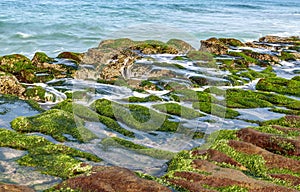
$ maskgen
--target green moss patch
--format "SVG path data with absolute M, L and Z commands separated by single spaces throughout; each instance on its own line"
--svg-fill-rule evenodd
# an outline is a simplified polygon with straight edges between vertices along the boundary
M 68 112 L 61 110 L 55 109 L 50 110 L 31 117 L 19 117 L 15 119 L 10 123 L 13 129 L 19 132 L 38 132 L 46 134 L 51 136 L 55 139 L 62 142 L 68 140 L 63 134 L 67 134 L 71 135 L 79 141 L 85 142 L 93 139 L 97 137 L 91 132 L 83 126 L 83 121 L 79 118 Z
M 219 117 L 232 118 L 236 117 L 240 115 L 239 112 L 236 111 L 229 108 L 227 108 L 217 104 L 204 102 L 194 102 L 193 104 L 193 108 L 198 109 L 206 113 L 214 115 Z
M 92 108 L 93 108 L 101 115 L 111 118 L 115 119 L 127 125 L 132 128 L 139 130 L 148 131 L 152 131 L 156 130 L 161 131 L 168 131 L 173 132 L 177 130 L 179 123 L 177 122 L 170 121 L 168 116 L 160 114 L 155 111 L 143 106 L 131 104 L 127 105 L 124 105 L 104 99 L 99 99 L 92 104 Z
M 111 137 L 113 138 L 106 138 L 101 141 L 101 144 L 106 147 L 110 147 L 113 146 L 118 147 L 122 147 L 133 151 L 137 153 L 146 155 L 159 159 L 171 159 L 175 154 L 175 153 L 158 149 L 153 148 L 149 148 L 142 145 L 136 144 L 130 141 L 115 137 Z
M 113 118 L 114 118 L 112 113 L 108 118 L 106 115 L 100 115 L 94 111 L 87 107 L 79 104 L 73 103 L 72 100 L 66 100 L 62 102 L 53 107 L 55 109 L 59 109 L 72 113 L 77 116 L 85 120 L 90 121 L 98 122 L 99 121 L 104 124 L 107 128 L 117 132 L 125 136 L 132 137 L 134 137 L 134 133 L 126 129 L 121 127 Z M 106 113 L 101 113 L 104 114 Z
M 292 80 L 288 80 L 283 78 L 277 77 L 272 77 L 274 78 L 269 78 L 261 79 L 258 83 L 256 87 L 259 90 L 265 91 L 274 92 L 282 94 L 286 94 L 291 95 L 300 96 L 300 81 Z
M 84 152 L 62 145 L 56 145 L 52 143 L 44 138 L 39 136 L 29 136 L 25 135 L 12 131 L 4 129 L 0 129 L 0 146 L 23 150 L 28 150 L 28 154 L 17 160 L 20 165 L 34 167 L 38 170 L 45 174 L 47 174 L 60 177 L 64 179 L 71 177 L 75 175 L 89 171 L 91 168 L 91 166 L 84 165 L 80 160 L 76 159 L 78 157 L 97 162 L 101 161 L 101 159 L 94 155 L 89 153 Z
M 181 117 L 188 119 L 193 119 L 195 118 L 204 116 L 204 115 L 190 108 L 182 106 L 176 103 L 164 103 L 166 104 L 161 104 L 153 105 L 152 107 L 162 112 Z
M 273 107 L 273 105 L 283 106 L 292 109 L 300 109 L 300 101 L 286 97 L 282 95 L 274 94 L 263 92 L 256 92 L 248 90 L 234 89 L 228 89 L 226 93 L 226 101 L 227 107 L 234 108 L 256 108 L 269 107 Z
M 159 97 L 155 95 L 149 95 L 149 96 L 141 98 L 142 97 L 129 97 L 128 100 L 130 102 L 134 102 L 139 103 L 150 102 L 161 101 L 163 100 Z
M 287 117 L 283 117 L 279 119 L 271 120 L 260 123 L 263 125 L 278 125 L 286 127 L 296 128 L 300 128 L 300 123 L 299 116 L 294 116 L 296 117 L 290 116 L 285 116 Z

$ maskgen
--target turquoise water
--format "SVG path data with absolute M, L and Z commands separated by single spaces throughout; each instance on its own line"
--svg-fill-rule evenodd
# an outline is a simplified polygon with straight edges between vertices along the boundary
M 100 41 L 108 38 L 129 37 L 135 39 L 155 39 L 166 40 L 170 38 L 180 38 L 186 40 L 196 47 L 199 47 L 199 40 L 213 36 L 220 37 L 235 37 L 244 41 L 253 40 L 268 34 L 285 35 L 300 35 L 300 0 L 288 0 L 284 1 L 278 0 L 223 0 L 222 2 L 213 0 L 167 0 L 162 2 L 158 1 L 142 0 L 131 1 L 127 0 L 62 0 L 58 1 L 42 0 L 1 0 L 0 5 L 0 55 L 15 53 L 22 53 L 30 57 L 37 51 L 43 51 L 51 56 L 55 56 L 62 51 L 85 51 L 89 48 L 97 46 Z

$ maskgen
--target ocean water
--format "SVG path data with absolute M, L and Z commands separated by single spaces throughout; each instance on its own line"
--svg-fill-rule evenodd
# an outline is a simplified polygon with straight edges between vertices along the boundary
M 161 1 L 139 0 L 62 0 L 58 1 L 48 0 L 0 0 L 0 55 L 15 53 L 21 53 L 31 57 L 37 51 L 43 51 L 51 56 L 55 56 L 62 51 L 72 51 L 83 52 L 92 47 L 96 47 L 100 41 L 109 38 L 127 37 L 138 40 L 145 39 L 156 39 L 165 41 L 171 38 L 179 38 L 187 41 L 197 48 L 199 47 L 199 41 L 213 36 L 218 37 L 234 37 L 244 41 L 254 40 L 265 35 L 270 34 L 285 36 L 300 34 L 300 0 L 223 0 L 222 2 L 213 0 L 169 0 Z

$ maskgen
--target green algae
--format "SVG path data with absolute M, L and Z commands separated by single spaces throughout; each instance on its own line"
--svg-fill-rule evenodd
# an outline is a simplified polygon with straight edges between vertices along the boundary
M 257 90 L 259 90 L 271 92 L 276 92 L 276 93 L 292 95 L 296 96 L 300 96 L 300 81 L 284 79 L 285 78 L 276 77 L 272 77 L 274 78 L 269 78 L 261 79 L 256 86 Z
M 11 55 L 7 55 L 0 58 L 0 70 L 5 72 L 10 73 L 16 76 L 20 81 L 25 82 L 31 83 L 34 82 L 36 77 L 35 77 L 34 73 L 37 68 L 36 68 L 28 58 L 22 55 L 18 54 L 13 54 Z
M 92 154 L 81 151 L 62 145 L 58 145 L 54 144 L 47 140 L 43 137 L 39 136 L 30 136 L 22 134 L 12 131 L 4 129 L 0 129 L 0 147 L 8 147 L 21 150 L 28 150 L 28 154 L 27 154 L 16 161 L 21 165 L 34 167 L 43 173 L 51 175 L 60 177 L 64 179 L 68 178 L 81 173 L 89 171 L 91 168 L 91 166 L 83 166 L 82 162 L 76 159 L 78 157 L 97 162 L 102 160 L 96 156 Z
M 280 56 L 278 57 L 282 60 L 289 61 L 295 61 L 296 60 L 296 56 L 288 52 L 282 51 Z
M 204 115 L 190 108 L 183 106 L 180 105 L 176 103 L 166 103 L 164 104 L 160 104 L 152 105 L 153 108 L 165 113 L 166 113 L 188 119 L 193 119 L 195 118 L 204 116 Z
M 134 137 L 134 133 L 126 129 L 121 127 L 113 118 L 113 114 L 109 117 L 101 115 L 100 115 L 94 111 L 93 111 L 89 108 L 85 106 L 71 102 L 73 101 L 69 99 L 60 103 L 53 107 L 53 109 L 60 109 L 66 111 L 75 115 L 85 120 L 90 121 L 98 122 L 99 121 L 104 124 L 107 128 L 117 132 L 125 136 L 132 137 Z
M 55 139 L 62 142 L 63 142 L 69 139 L 64 136 L 65 133 L 71 135 L 79 141 L 84 143 L 97 137 L 91 132 L 83 126 L 83 120 L 66 111 L 56 109 L 52 109 L 44 112 L 35 116 L 29 117 L 19 117 L 15 119 L 10 123 L 13 129 L 19 132 L 38 132 L 46 134 L 51 136 Z
M 115 137 L 111 137 L 113 138 L 106 138 L 101 141 L 101 144 L 106 147 L 112 147 L 110 146 L 118 147 L 122 147 L 133 151 L 139 154 L 147 155 L 158 159 L 170 159 L 176 154 L 172 152 L 159 149 L 152 148 L 146 147 L 142 145 L 136 144 L 133 142 L 123 139 Z
M 34 87 L 28 87 L 25 92 L 24 95 L 29 98 L 35 99 L 39 101 L 44 101 L 45 99 L 46 90 L 42 87 L 41 86 L 38 86 Z
M 193 50 L 191 51 L 189 51 L 186 56 L 189 59 L 195 61 L 204 61 L 204 63 L 198 62 L 195 64 L 201 67 L 208 67 L 217 68 L 216 60 L 214 58 L 213 54 L 209 53 L 210 52 L 206 52 Z
M 232 38 L 219 38 L 219 42 L 220 41 L 226 45 L 230 46 L 239 47 L 244 46 L 244 43 L 243 43 L 239 40 Z
M 60 53 L 57 57 L 57 58 L 61 58 L 68 59 L 75 62 L 77 64 L 81 62 L 83 58 L 83 54 L 82 53 L 70 52 L 64 52 Z
M 295 118 L 296 119 L 290 118 L 292 119 L 287 120 L 287 117 L 282 117 L 282 118 L 266 121 L 262 122 L 261 125 L 278 125 L 286 127 L 296 128 L 300 128 L 300 121 Z M 298 117 L 300 116 L 295 116 Z
M 149 95 L 149 96 L 141 98 L 142 97 L 133 97 L 133 96 L 128 98 L 128 101 L 132 103 L 139 103 L 152 102 L 161 101 L 163 100 L 159 97 L 155 95 Z
M 259 64 L 259 61 L 254 58 L 253 58 L 249 56 L 244 53 L 240 52 L 229 52 L 229 54 L 230 56 L 239 57 L 243 59 L 247 64 Z
M 46 53 L 42 52 L 36 52 L 32 60 L 32 62 L 45 63 L 51 63 L 55 61 L 55 59 L 49 57 Z
M 256 108 L 269 107 L 273 107 L 274 105 L 286 107 L 290 109 L 300 110 L 300 101 L 281 95 L 264 92 L 257 92 L 248 90 L 234 89 L 228 89 L 226 93 L 226 103 L 227 107 L 234 108 Z
M 290 110 L 278 108 L 273 108 L 268 111 L 270 111 L 278 113 L 281 113 L 291 115 L 300 115 L 300 111 L 298 110 Z
M 167 131 L 172 132 L 176 131 L 180 124 L 177 122 L 170 121 L 168 116 L 160 114 L 153 110 L 143 106 L 131 104 L 124 105 L 104 99 L 99 99 L 92 104 L 92 108 L 95 108 L 96 112 L 102 115 L 119 121 L 126 124 L 130 127 L 138 130 L 149 131 Z
M 220 117 L 230 118 L 234 118 L 240 115 L 239 112 L 236 111 L 217 104 L 204 102 L 194 102 L 193 104 L 193 108 L 198 109 L 203 112 Z

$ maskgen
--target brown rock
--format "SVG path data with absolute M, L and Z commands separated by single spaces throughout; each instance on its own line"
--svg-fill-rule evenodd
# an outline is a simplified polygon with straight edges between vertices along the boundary
M 263 37 L 259 39 L 259 42 L 275 43 L 293 43 L 299 41 L 300 41 L 299 36 L 285 37 L 273 36 L 269 35 L 264 37 Z
M 81 63 L 83 59 L 84 55 L 83 53 L 66 52 L 65 52 L 60 53 L 57 57 L 57 58 L 61 58 L 68 59 L 75 61 L 77 63 Z
M 223 43 L 228 46 L 241 47 L 246 45 L 239 40 L 232 38 L 219 38 L 219 40 Z
M 246 129 L 242 129 L 237 132 L 237 136 L 242 140 L 246 142 L 248 142 L 265 149 L 269 151 L 278 153 L 282 154 L 299 156 L 300 154 L 300 141 L 289 139 L 279 136 L 273 134 L 263 133 L 260 132 L 250 128 L 244 128 Z
M 244 51 L 244 52 L 246 55 L 258 60 L 264 61 L 275 62 L 273 63 L 278 63 L 280 60 L 277 56 L 268 54 L 264 54 L 256 52 L 250 51 Z
M 26 89 L 21 85 L 15 76 L 8 74 L 6 74 L 2 72 L 0 72 L 0 94 L 7 94 L 14 95 L 19 97 L 23 97 L 23 93 L 24 93 Z
M 270 176 L 274 178 L 276 178 L 287 181 L 292 183 L 292 185 L 300 185 L 300 178 L 298 177 L 287 174 L 271 174 Z
M 168 181 L 172 183 L 187 189 L 191 191 L 200 191 L 205 190 L 202 186 L 207 185 L 213 187 L 225 187 L 234 185 L 246 188 L 253 191 L 269 191 L 273 190 L 274 191 L 279 190 L 294 191 L 287 188 L 275 185 L 271 183 L 259 180 L 255 180 L 254 178 L 249 177 L 240 171 L 232 169 L 227 168 L 223 168 L 216 165 L 205 160 L 193 160 L 193 167 L 201 171 L 207 172 L 210 174 L 202 174 L 195 172 L 189 172 L 185 171 L 181 172 L 175 172 L 173 176 L 177 179 L 168 179 Z
M 34 190 L 28 187 L 24 186 L 9 184 L 0 184 L 0 192 L 34 192 Z
M 241 141 L 230 140 L 228 144 L 229 146 L 233 147 L 237 151 L 252 155 L 260 155 L 264 158 L 266 162 L 266 166 L 271 169 L 272 168 L 283 168 L 291 170 L 295 172 L 300 172 L 300 161 L 299 161 L 282 156 L 283 155 L 274 154 L 266 150 L 256 146 L 250 143 L 248 143 Z
M 209 52 L 213 54 L 220 55 L 227 54 L 229 48 L 226 45 L 216 38 L 211 38 L 207 40 L 202 40 L 201 43 L 200 51 L 207 52 Z
M 209 150 L 198 150 L 192 151 L 192 153 L 194 156 L 201 155 L 207 155 L 209 160 L 221 163 L 223 162 L 225 163 L 239 167 L 243 167 L 241 168 L 245 169 L 241 164 L 233 159 L 227 155 L 217 150 L 211 149 L 207 149 Z
M 69 179 L 65 181 L 56 187 L 57 189 L 64 188 L 78 189 L 84 192 L 90 192 L 88 191 L 99 192 L 120 192 L 118 191 L 127 192 L 171 192 L 171 190 L 164 186 L 154 181 L 147 180 L 137 177 L 134 173 L 127 169 L 118 167 L 106 167 L 94 167 L 91 174 L 88 176 L 81 176 L 74 178 Z

